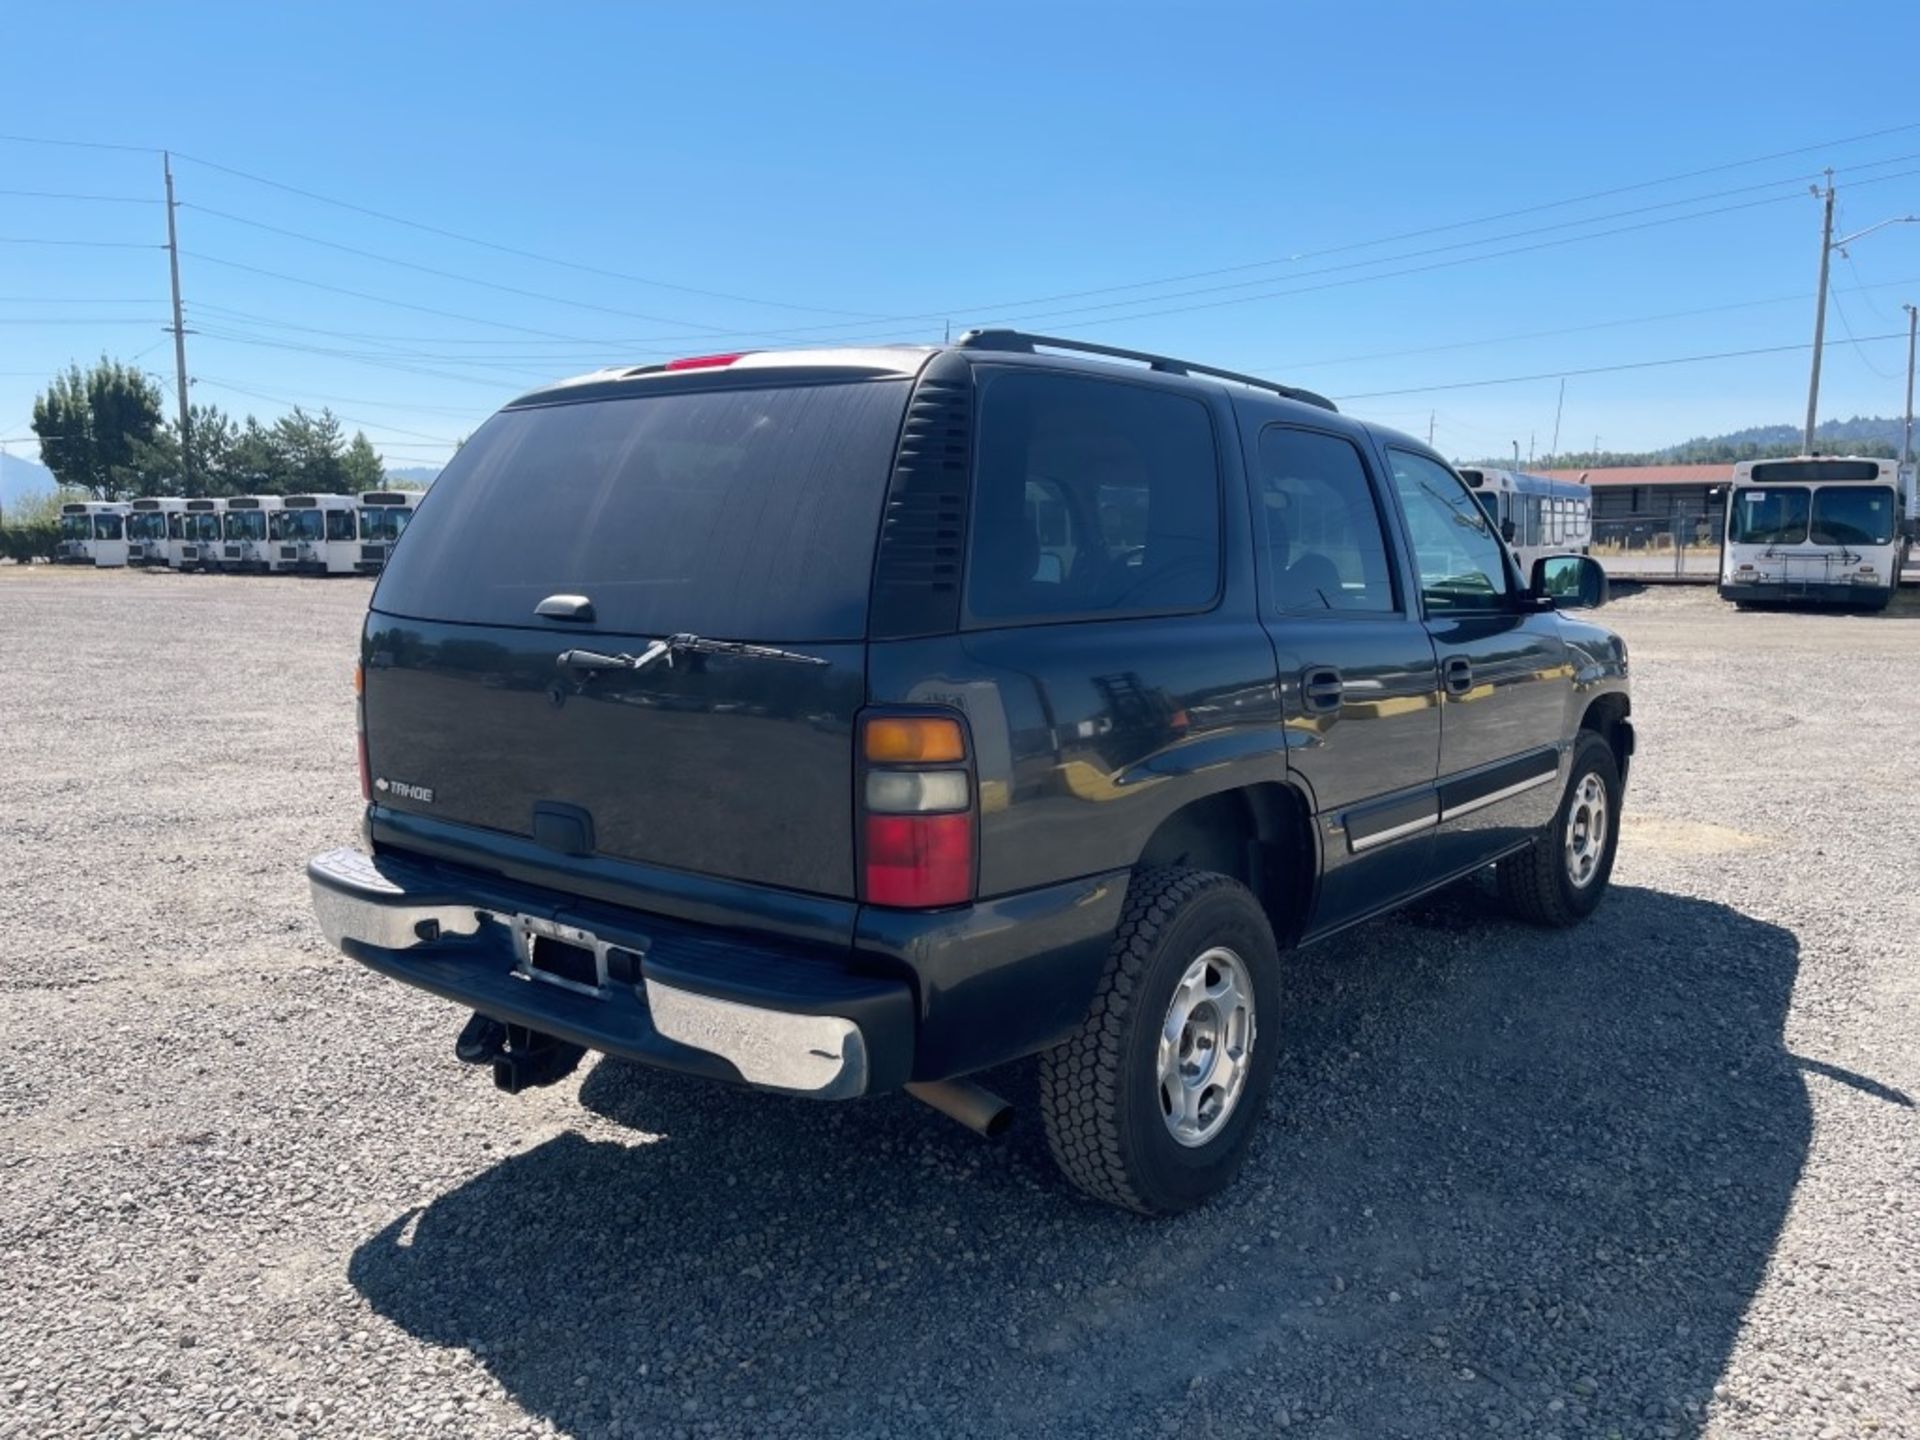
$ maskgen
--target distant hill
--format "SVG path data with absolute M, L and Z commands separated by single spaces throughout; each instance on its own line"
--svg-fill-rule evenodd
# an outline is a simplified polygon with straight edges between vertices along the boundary
M 1720 464 L 1801 453 L 1804 444 L 1802 427 L 1785 423 L 1750 427 L 1720 435 L 1698 437 L 1659 449 L 1640 452 L 1579 452 L 1538 457 L 1530 463 L 1533 469 L 1590 469 L 1667 464 Z M 1852 453 L 1888 458 L 1898 455 L 1904 422 L 1898 417 L 1855 417 L 1821 423 L 1816 430 L 1816 448 L 1823 453 Z M 1510 456 L 1496 456 L 1465 462 L 1496 468 L 1511 464 Z
M 19 456 L 0 451 L 0 510 L 7 510 L 32 498 L 50 496 L 57 489 L 52 473 L 44 466 Z
M 405 467 L 395 467 L 389 466 L 386 470 L 386 475 L 391 483 L 404 488 L 423 488 L 431 484 L 440 472 L 438 467 L 417 466 Z
M 1902 439 L 1903 421 L 1898 417 L 1854 417 L 1846 420 L 1829 420 L 1817 426 L 1816 437 L 1822 449 L 1835 451 L 1868 447 L 1885 447 L 1888 454 L 1897 454 Z M 1694 453 L 1727 449 L 1768 448 L 1786 445 L 1798 450 L 1804 435 L 1800 425 L 1774 424 L 1752 427 L 1712 437 L 1697 437 L 1657 453 L 1663 458 L 1680 461 Z

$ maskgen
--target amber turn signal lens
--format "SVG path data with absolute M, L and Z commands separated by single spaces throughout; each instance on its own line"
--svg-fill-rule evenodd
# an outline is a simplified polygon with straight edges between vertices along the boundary
M 364 691 L 364 672 L 362 664 L 356 663 L 353 672 L 353 687 L 355 695 L 362 695 Z
M 936 717 L 870 717 L 864 727 L 864 754 L 869 761 L 880 763 L 924 763 L 960 761 L 966 756 L 961 728 L 958 720 Z

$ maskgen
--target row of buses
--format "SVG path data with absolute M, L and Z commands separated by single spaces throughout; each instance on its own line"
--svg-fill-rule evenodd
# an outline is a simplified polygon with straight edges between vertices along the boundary
M 357 495 L 325 494 L 207 498 L 149 497 L 124 502 L 76 501 L 61 506 L 58 562 L 104 567 L 149 566 L 185 570 L 268 573 L 377 574 L 412 514 L 420 493 L 403 491 L 367 491 Z

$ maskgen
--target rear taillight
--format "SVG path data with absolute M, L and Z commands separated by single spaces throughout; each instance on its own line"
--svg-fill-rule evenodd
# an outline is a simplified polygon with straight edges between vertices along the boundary
M 363 801 L 371 802 L 372 792 L 364 707 L 364 670 L 362 665 L 355 664 L 353 679 L 357 736 L 357 754 L 359 778 Z
M 974 893 L 975 814 L 973 772 L 963 725 L 951 716 L 876 714 L 863 717 L 860 733 L 861 897 L 868 904 L 901 908 L 931 908 L 965 903 Z

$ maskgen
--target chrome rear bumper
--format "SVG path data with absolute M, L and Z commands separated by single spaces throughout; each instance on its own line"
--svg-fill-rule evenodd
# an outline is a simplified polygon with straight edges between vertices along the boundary
M 567 898 L 384 855 L 374 857 L 349 848 L 317 855 L 307 866 L 316 917 L 331 944 L 375 970 L 493 1017 L 591 1049 L 667 1068 L 818 1099 L 847 1099 L 905 1081 L 904 1060 L 890 1059 L 876 1076 L 875 1053 L 911 1056 L 912 995 L 905 984 L 783 961 L 755 971 L 755 949 L 746 941 L 727 957 L 735 969 L 706 983 L 676 952 L 673 923 L 639 915 L 612 920 L 560 908 Z M 592 955 L 592 975 L 558 976 L 538 965 L 536 943 L 545 939 Z

